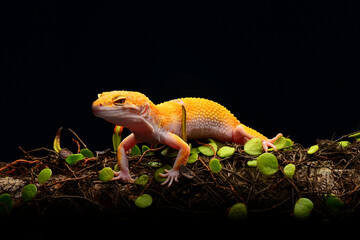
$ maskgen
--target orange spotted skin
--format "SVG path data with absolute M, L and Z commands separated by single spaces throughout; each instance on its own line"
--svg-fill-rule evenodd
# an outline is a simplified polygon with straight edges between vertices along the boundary
M 162 176 L 168 178 L 163 184 L 169 183 L 169 187 L 173 182 L 178 180 L 180 166 L 185 165 L 190 153 L 190 149 L 187 143 L 182 140 L 182 105 L 186 110 L 186 133 L 188 139 L 212 138 L 224 142 L 232 142 L 240 144 L 245 144 L 249 139 L 257 137 L 261 139 L 265 152 L 269 146 L 276 149 L 273 143 L 281 134 L 270 140 L 258 132 L 244 125 L 228 110 L 223 106 L 213 101 L 201 98 L 182 98 L 169 101 L 155 105 L 151 100 L 142 93 L 129 91 L 113 91 L 99 94 L 99 98 L 92 105 L 94 115 L 117 125 L 122 126 L 131 130 L 133 133 L 123 140 L 119 146 L 118 151 L 118 164 L 120 168 L 120 172 L 115 172 L 114 180 L 121 179 L 128 182 L 133 181 L 129 173 L 126 152 L 139 142 L 154 143 L 159 143 L 167 145 L 175 149 L 179 150 L 179 152 L 172 169 Z
M 213 101 L 201 98 L 182 98 L 175 100 L 166 102 L 156 105 L 160 115 L 162 115 L 160 123 L 163 127 L 173 126 L 174 123 L 177 123 L 177 131 L 173 132 L 182 137 L 181 129 L 182 113 L 181 105 L 185 106 L 187 117 L 186 122 L 187 134 L 187 138 L 190 139 L 213 138 L 223 142 L 231 141 L 232 133 L 236 126 L 241 124 L 231 112 L 221 105 Z M 169 127 L 170 132 L 174 130 Z

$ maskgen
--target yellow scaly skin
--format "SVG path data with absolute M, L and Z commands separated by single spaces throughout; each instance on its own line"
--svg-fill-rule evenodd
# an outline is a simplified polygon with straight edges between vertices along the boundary
M 114 124 L 125 127 L 130 129 L 132 133 L 121 142 L 118 149 L 118 164 L 120 171 L 115 173 L 114 180 L 120 179 L 127 182 L 133 182 L 129 174 L 126 152 L 139 142 L 143 142 L 155 144 L 164 144 L 179 151 L 176 159 L 173 168 L 161 176 L 168 178 L 163 184 L 171 185 L 174 180 L 178 181 L 179 172 L 181 165 L 186 165 L 190 153 L 190 149 L 187 143 L 182 140 L 182 104 L 185 107 L 187 116 L 186 123 L 186 133 L 188 139 L 212 138 L 224 142 L 232 142 L 244 145 L 248 140 L 256 137 L 262 140 L 264 150 L 267 151 L 268 147 L 276 148 L 273 143 L 281 134 L 270 140 L 258 132 L 240 123 L 232 113 L 223 106 L 213 101 L 201 98 L 183 98 L 169 101 L 155 105 L 143 93 L 128 91 L 112 91 L 100 94 L 98 99 L 92 105 L 93 112 L 95 116 L 102 118 Z

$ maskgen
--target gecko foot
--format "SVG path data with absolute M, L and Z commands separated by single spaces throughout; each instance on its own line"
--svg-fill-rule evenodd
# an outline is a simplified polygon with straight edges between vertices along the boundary
M 268 151 L 268 147 L 272 147 L 276 152 L 277 150 L 277 149 L 273 143 L 278 139 L 278 138 L 284 136 L 280 133 L 278 134 L 277 135 L 277 136 L 273 138 L 262 142 L 263 148 L 265 151 L 266 152 Z
M 128 182 L 132 183 L 133 181 L 133 180 L 129 174 L 129 172 L 127 171 L 121 171 L 121 170 L 118 172 L 114 171 L 114 176 L 111 180 L 111 181 L 120 180 L 125 181 L 123 182 Z
M 165 185 L 165 184 L 169 183 L 168 186 L 169 187 L 171 186 L 174 180 L 177 182 L 178 182 L 179 170 L 173 170 L 175 169 L 167 170 L 165 169 L 166 174 L 159 174 L 159 176 L 163 177 L 167 177 L 166 181 L 161 184 L 161 185 Z

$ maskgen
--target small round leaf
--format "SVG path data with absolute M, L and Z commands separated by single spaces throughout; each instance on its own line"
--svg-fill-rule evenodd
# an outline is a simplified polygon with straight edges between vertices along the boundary
M 284 147 L 285 148 L 292 146 L 294 145 L 292 144 L 294 144 L 292 140 L 288 138 L 286 138 L 286 143 Z
M 146 145 L 142 145 L 142 154 L 146 151 L 150 150 L 151 149 L 147 146 Z M 147 156 L 154 155 L 154 152 L 150 151 L 145 154 Z
M 221 147 L 218 151 L 217 154 L 220 158 L 231 157 L 235 152 L 235 148 L 227 146 L 223 146 L 225 147 Z
M 22 197 L 24 201 L 28 201 L 32 199 L 36 195 L 37 191 L 37 187 L 33 184 L 29 184 L 25 186 L 22 191 Z
M 233 205 L 230 209 L 228 213 L 228 217 L 232 220 L 238 221 L 242 221 L 246 219 L 247 217 L 247 208 L 245 204 L 241 203 L 236 203 L 238 204 Z
M 140 196 L 135 200 L 135 205 L 140 208 L 145 208 L 151 206 L 152 202 L 153 201 L 151 196 L 148 194 L 144 194 Z
M 325 197 L 325 205 L 329 208 L 330 212 L 335 213 L 333 214 L 338 214 L 343 206 L 344 206 L 344 202 L 339 198 L 337 197 L 333 194 L 326 194 Z
M 293 178 L 295 171 L 295 165 L 293 164 L 287 164 L 284 168 L 284 172 L 287 177 L 291 179 L 293 179 Z
M 286 138 L 282 136 L 280 137 L 275 141 L 273 143 L 275 146 L 277 150 L 279 150 L 285 147 L 287 142 Z
M 149 179 L 148 175 L 141 175 L 135 182 L 135 184 L 142 186 L 145 186 L 147 183 Z
M 349 147 L 351 144 L 351 142 L 347 141 L 342 141 L 338 142 L 339 145 L 344 148 Z
M 114 172 L 110 167 L 107 167 L 103 168 L 103 169 L 99 171 L 99 180 L 103 182 L 106 182 L 111 180 L 114 176 Z
M 13 206 L 13 202 L 10 194 L 6 193 L 0 195 L 0 216 L 5 216 L 9 215 L 10 212 Z
M 84 155 L 80 154 L 73 154 L 66 157 L 66 162 L 70 165 L 72 165 L 81 160 L 85 159 Z
M 166 157 L 172 158 L 177 157 L 178 153 L 178 150 L 173 149 L 169 147 L 166 148 L 161 152 L 161 156 L 162 155 Z
M 89 158 L 93 158 L 94 156 L 94 155 L 89 149 L 85 148 L 83 149 L 81 149 L 80 152 L 84 157 Z
M 247 165 L 250 167 L 257 167 L 257 160 L 255 159 L 256 160 L 251 160 L 247 161 Z
M 250 155 L 260 155 L 262 153 L 263 149 L 262 142 L 260 138 L 253 138 L 246 142 L 245 146 L 244 144 L 244 149 L 245 153 L 249 154 Z
M 259 171 L 263 174 L 267 176 L 275 174 L 278 170 L 278 162 L 276 158 L 273 154 L 269 153 L 264 153 L 257 158 L 257 167 Z
M 130 157 L 131 156 L 136 156 L 141 155 L 141 151 L 139 147 L 136 145 L 131 149 Z
M 299 198 L 295 204 L 294 209 L 294 217 L 299 220 L 304 220 L 308 219 L 313 209 L 313 203 L 310 199 L 306 198 Z
M 211 160 L 210 159 L 209 165 L 210 169 L 213 173 L 217 173 L 221 171 L 222 167 L 219 160 L 215 158 Z
M 207 145 L 205 146 L 199 146 L 198 149 L 203 155 L 211 157 L 212 156 L 214 156 L 214 149 L 216 153 L 217 149 L 217 146 L 215 142 L 210 142 L 209 145 L 213 146 L 211 147 Z
M 52 174 L 52 170 L 48 168 L 43 169 L 39 174 L 38 177 L 38 182 L 41 184 L 45 183 L 51 176 Z
M 193 153 L 189 156 L 188 161 L 188 162 L 186 163 L 191 164 L 197 161 L 198 159 L 198 153 Z
M 307 152 L 309 154 L 314 154 L 317 150 L 318 152 L 319 146 L 318 145 L 314 145 L 312 146 L 311 146 Z

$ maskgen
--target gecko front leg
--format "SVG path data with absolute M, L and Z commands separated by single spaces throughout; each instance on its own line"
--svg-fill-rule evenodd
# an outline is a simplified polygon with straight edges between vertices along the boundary
M 118 148 L 117 155 L 117 160 L 120 171 L 118 172 L 114 172 L 115 177 L 111 180 L 117 180 L 121 179 L 125 182 L 133 182 L 132 178 L 130 176 L 128 166 L 128 160 L 126 154 L 126 152 L 137 144 L 134 134 L 131 134 L 123 140 L 120 144 Z
M 179 172 L 181 165 L 186 165 L 187 162 L 190 154 L 190 149 L 189 145 L 185 142 L 178 136 L 170 132 L 166 133 L 163 138 L 163 143 L 174 149 L 179 150 L 178 154 L 172 169 L 168 170 L 164 170 L 167 172 L 164 174 L 158 174 L 162 177 L 167 177 L 166 181 L 161 184 L 164 185 L 168 183 L 168 187 L 170 187 L 175 179 L 176 183 L 178 180 Z

